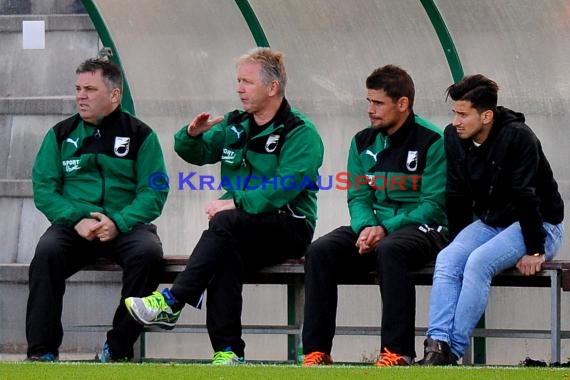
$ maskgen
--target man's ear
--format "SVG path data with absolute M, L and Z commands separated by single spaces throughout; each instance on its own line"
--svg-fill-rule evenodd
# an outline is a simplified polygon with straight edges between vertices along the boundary
M 279 81 L 275 80 L 272 80 L 270 84 L 269 90 L 269 94 L 270 96 L 274 96 L 279 93 L 280 88 L 280 84 Z
M 481 116 L 481 120 L 483 124 L 488 124 L 492 122 L 494 117 L 494 112 L 491 110 L 486 110 L 482 112 Z
M 400 112 L 404 112 L 408 110 L 409 108 L 409 98 L 404 96 L 404 97 L 399 98 L 397 102 L 397 105 Z
M 121 99 L 121 90 L 118 88 L 114 88 L 111 92 L 111 101 L 114 103 L 120 103 Z

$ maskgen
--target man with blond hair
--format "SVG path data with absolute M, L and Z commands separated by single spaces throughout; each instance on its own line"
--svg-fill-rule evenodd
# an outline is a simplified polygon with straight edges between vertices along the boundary
M 129 298 L 125 302 L 132 316 L 142 324 L 173 328 L 185 303 L 200 309 L 204 291 L 207 291 L 207 327 L 214 353 L 212 361 L 213 365 L 228 365 L 244 363 L 245 344 L 241 337 L 242 287 L 247 274 L 264 267 L 302 256 L 312 239 L 316 220 L 316 183 L 323 156 L 323 143 L 313 123 L 297 110 L 291 107 L 285 97 L 286 74 L 283 54 L 268 48 L 257 48 L 237 60 L 237 92 L 244 110 L 236 110 L 215 118 L 205 111 L 199 114 L 175 135 L 175 149 L 181 158 L 192 164 L 201 165 L 221 162 L 221 183 L 226 191 L 219 199 L 211 201 L 205 208 L 209 224 L 192 252 L 185 270 L 177 278 L 172 287 L 143 298 Z

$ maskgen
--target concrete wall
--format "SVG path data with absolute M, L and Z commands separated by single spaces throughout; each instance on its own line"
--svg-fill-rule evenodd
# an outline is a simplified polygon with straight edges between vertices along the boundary
M 444 89 L 453 82 L 451 69 L 432 25 L 419 0 L 360 0 L 250 0 L 251 5 L 272 47 L 285 51 L 289 80 L 287 98 L 315 121 L 327 148 L 321 174 L 327 176 L 344 170 L 349 143 L 353 134 L 367 125 L 364 78 L 375 68 L 391 62 L 407 69 L 416 81 L 415 111 L 442 126 L 450 121 L 449 104 L 444 103 Z M 137 114 L 159 133 L 173 185 L 164 214 L 156 221 L 167 254 L 189 254 L 207 222 L 202 207 L 218 194 L 213 191 L 177 190 L 177 172 L 219 175 L 217 166 L 198 168 L 186 164 L 173 153 L 173 134 L 197 113 L 204 110 L 217 114 L 240 106 L 235 90 L 235 58 L 256 45 L 248 26 L 235 2 L 198 0 L 100 0 L 95 2 L 115 40 L 134 98 Z M 44 134 L 53 124 L 74 111 L 73 88 L 75 66 L 84 59 L 95 55 L 101 46 L 94 28 L 75 0 L 23 1 L 0 0 L 0 201 L 0 229 L 4 234 L 0 262 L 16 266 L 30 262 L 36 242 L 48 223 L 33 205 L 29 178 L 35 153 Z M 501 88 L 499 103 L 525 113 L 529 124 L 541 139 L 567 205 L 570 199 L 570 170 L 566 164 L 570 130 L 565 122 L 570 116 L 570 80 L 567 69 L 570 63 L 570 0 L 478 0 L 476 10 L 470 0 L 435 0 L 457 49 L 465 74 L 483 73 L 498 81 Z M 488 327 L 544 328 L 548 323 L 549 297 L 545 290 L 493 289 L 487 313 Z M 90 280 L 90 274 L 81 274 L 70 283 L 64 314 L 65 325 L 92 318 L 99 323 L 109 323 L 118 294 L 118 283 L 113 275 L 99 285 Z M 20 352 L 25 345 L 23 316 L 27 294 L 24 282 L 7 281 L 0 275 L 0 352 Z M 338 324 L 378 325 L 381 312 L 380 296 L 376 287 L 342 288 Z M 243 323 L 275 323 L 285 318 L 283 288 L 247 287 Z M 211 354 L 206 336 L 167 334 L 152 334 L 148 351 L 152 357 L 206 358 Z M 548 341 L 532 340 L 492 339 L 487 346 L 489 363 L 514 364 L 526 357 L 549 359 Z M 344 191 L 321 191 L 316 237 L 349 222 Z M 359 361 L 374 354 L 380 345 L 377 337 L 336 337 L 333 353 L 336 360 Z M 287 356 L 280 337 L 246 337 L 250 359 L 273 359 Z M 21 50 L 21 20 L 46 19 L 46 50 Z M 66 334 L 62 350 L 96 353 L 104 340 L 104 334 Z M 426 326 L 429 288 L 418 288 L 418 326 Z M 205 313 L 185 310 L 185 321 L 202 321 Z M 570 259 L 570 239 L 566 239 L 558 258 Z M 563 313 L 568 311 L 570 296 L 563 295 Z M 563 358 L 570 356 L 570 345 L 563 341 Z M 267 313 L 267 303 L 278 299 L 275 309 Z M 85 302 L 103 306 L 91 310 Z M 563 319 L 563 328 L 569 330 L 568 321 Z M 416 347 L 421 353 L 421 338 Z
M 77 0 L 19 1 L 1 0 L 0 6 L 0 123 L 0 227 L 3 235 L 0 255 L 0 355 L 11 354 L 23 358 L 26 350 L 25 327 L 25 315 L 27 295 L 27 264 L 31 261 L 38 238 L 49 225 L 47 219 L 36 210 L 32 199 L 31 170 L 37 150 L 47 130 L 60 120 L 75 112 L 74 97 L 75 70 L 78 64 L 85 59 L 96 55 L 101 46 L 95 29 L 87 13 L 76 13 L 84 9 Z M 118 302 L 120 277 L 85 273 L 72 279 L 68 285 L 63 320 L 65 326 L 84 321 L 95 323 L 107 323 L 111 320 L 114 306 Z M 92 358 L 100 348 L 104 339 L 104 334 L 82 334 L 70 333 L 65 335 L 64 352 L 88 352 Z M 24 20 L 44 20 L 46 28 L 46 48 L 41 50 L 23 50 L 22 45 L 22 24 Z

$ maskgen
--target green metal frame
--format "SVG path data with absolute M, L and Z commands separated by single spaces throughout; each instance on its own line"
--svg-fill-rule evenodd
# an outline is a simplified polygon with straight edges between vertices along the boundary
M 258 19 L 255 13 L 248 0 L 235 0 L 236 4 L 240 10 L 247 24 L 258 47 L 270 47 L 268 40 Z
M 440 41 L 443 51 L 448 63 L 454 81 L 456 82 L 462 79 L 464 75 L 464 73 L 459 56 L 452 38 L 446 25 L 438 9 L 433 0 L 420 0 L 420 1 L 430 20 Z
M 105 47 L 109 47 L 113 54 L 110 60 L 122 68 L 121 60 L 113 39 L 94 1 L 92 0 L 81 0 L 97 31 L 100 39 Z M 121 105 L 123 110 L 135 115 L 135 110 L 134 103 L 125 71 L 123 68 L 124 83 L 123 84 L 123 93 Z

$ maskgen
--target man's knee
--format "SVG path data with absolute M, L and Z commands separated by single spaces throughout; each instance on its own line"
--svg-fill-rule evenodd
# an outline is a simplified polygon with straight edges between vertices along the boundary
M 376 257 L 378 265 L 390 263 L 398 263 L 403 262 L 409 256 L 408 251 L 410 250 L 408 246 L 406 246 L 405 242 L 400 239 L 393 239 L 392 237 L 381 240 L 376 248 Z
M 243 213 L 239 210 L 231 209 L 233 210 L 226 210 L 216 213 L 214 217 L 210 220 L 209 225 L 210 230 L 219 230 L 231 231 L 235 227 L 237 223 L 241 223 L 243 220 Z
M 148 240 L 143 243 L 138 247 L 136 251 L 138 256 L 136 261 L 140 265 L 151 266 L 155 265 L 158 266 L 163 266 L 163 252 L 162 245 L 157 241 L 152 240 Z
M 331 242 L 323 238 L 321 238 L 310 244 L 305 253 L 305 270 L 309 271 L 313 269 L 318 270 L 323 270 L 323 267 L 330 267 L 334 266 L 335 260 L 334 261 L 335 247 Z
M 50 228 L 41 236 L 36 246 L 34 257 L 31 263 L 37 263 L 41 262 L 46 264 L 50 262 L 57 261 L 59 257 L 63 254 L 64 249 L 63 248 L 60 231 L 59 233 L 57 229 Z

